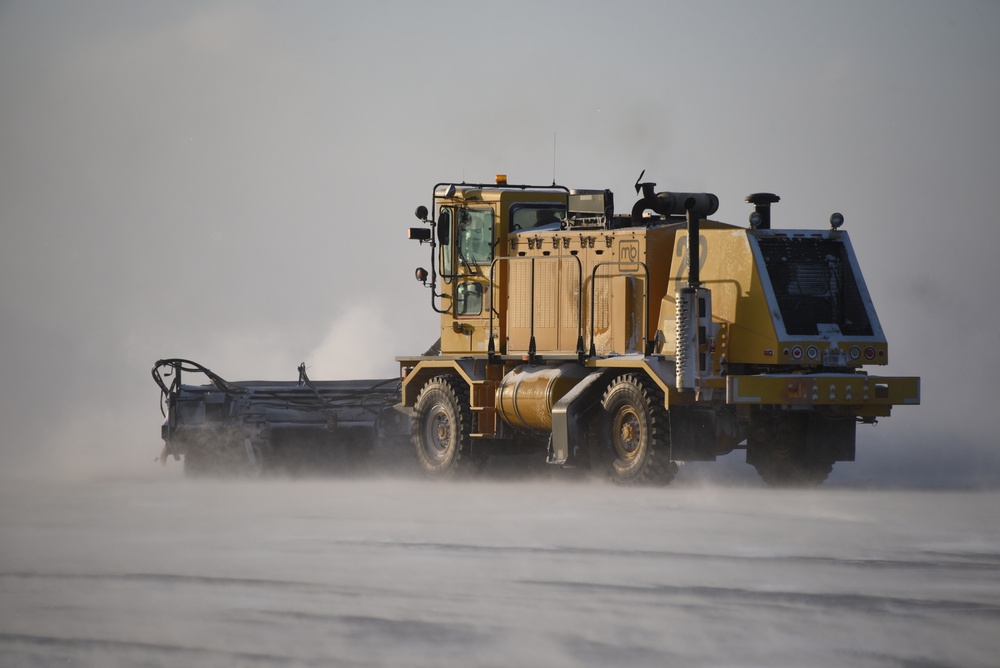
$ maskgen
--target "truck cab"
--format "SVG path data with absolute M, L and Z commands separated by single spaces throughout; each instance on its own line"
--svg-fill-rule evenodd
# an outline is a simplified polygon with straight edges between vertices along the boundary
M 506 257 L 510 240 L 522 233 L 558 227 L 567 216 L 568 190 L 558 187 L 547 189 L 513 189 L 479 186 L 457 186 L 449 184 L 435 189 L 438 248 L 433 268 L 440 281 L 440 287 L 434 296 L 434 309 L 441 313 L 441 353 L 447 355 L 472 354 L 485 355 L 488 349 L 491 321 L 501 332 L 507 327 L 507 295 L 504 289 L 507 266 L 498 260 Z

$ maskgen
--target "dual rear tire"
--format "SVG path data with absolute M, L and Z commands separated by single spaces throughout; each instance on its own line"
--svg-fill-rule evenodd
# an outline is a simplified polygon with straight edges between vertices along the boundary
M 761 479 L 770 487 L 815 487 L 824 482 L 832 471 L 836 458 L 827 448 L 816 442 L 816 436 L 810 434 L 808 413 L 788 413 L 762 417 L 753 429 L 748 439 L 747 450 L 747 462 L 753 465 Z

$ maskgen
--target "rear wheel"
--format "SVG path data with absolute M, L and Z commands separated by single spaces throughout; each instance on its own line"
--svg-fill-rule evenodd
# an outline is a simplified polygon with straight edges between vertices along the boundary
M 802 414 L 777 416 L 765 421 L 748 440 L 748 461 L 754 466 L 762 480 L 768 485 L 774 487 L 815 487 L 824 482 L 832 471 L 835 458 L 823 448 L 811 448 L 808 438 L 808 415 Z
M 832 471 L 833 462 L 816 460 L 803 460 L 769 456 L 755 464 L 755 468 L 762 479 L 767 485 L 774 487 L 816 487 L 823 483 Z
M 669 483 L 677 473 L 677 465 L 670 461 L 669 425 L 662 392 L 649 380 L 637 374 L 625 374 L 615 379 L 605 392 L 602 402 L 604 413 L 604 426 L 602 430 L 610 458 L 612 479 L 618 484 L 647 484 L 664 485 Z
M 439 376 L 430 380 L 420 391 L 414 406 L 415 415 L 411 428 L 411 436 L 418 462 L 423 472 L 432 477 L 447 477 L 481 469 L 485 462 L 485 458 L 472 456 L 470 438 L 472 417 L 469 401 L 469 391 L 466 384 L 453 376 Z

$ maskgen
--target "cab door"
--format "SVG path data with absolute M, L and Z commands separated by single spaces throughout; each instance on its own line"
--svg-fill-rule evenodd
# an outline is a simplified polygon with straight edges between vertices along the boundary
M 451 257 L 443 263 L 450 262 L 450 291 L 452 296 L 450 312 L 442 320 L 441 344 L 443 353 L 487 353 L 489 319 L 491 304 L 491 292 L 489 288 L 489 273 L 497 240 L 496 211 L 491 205 L 452 206 L 453 227 Z

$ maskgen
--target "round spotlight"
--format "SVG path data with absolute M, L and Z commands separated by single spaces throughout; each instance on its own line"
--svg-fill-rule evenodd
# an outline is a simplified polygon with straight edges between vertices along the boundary
M 749 219 L 750 227 L 753 229 L 758 229 L 762 221 L 762 217 L 760 213 L 755 211 L 750 214 Z
M 418 282 L 425 283 L 428 277 L 428 271 L 422 267 L 418 267 L 415 271 L 415 278 Z
M 841 213 L 837 212 L 832 214 L 830 218 L 830 222 L 832 229 L 839 229 L 843 225 L 844 221 L 844 217 Z

